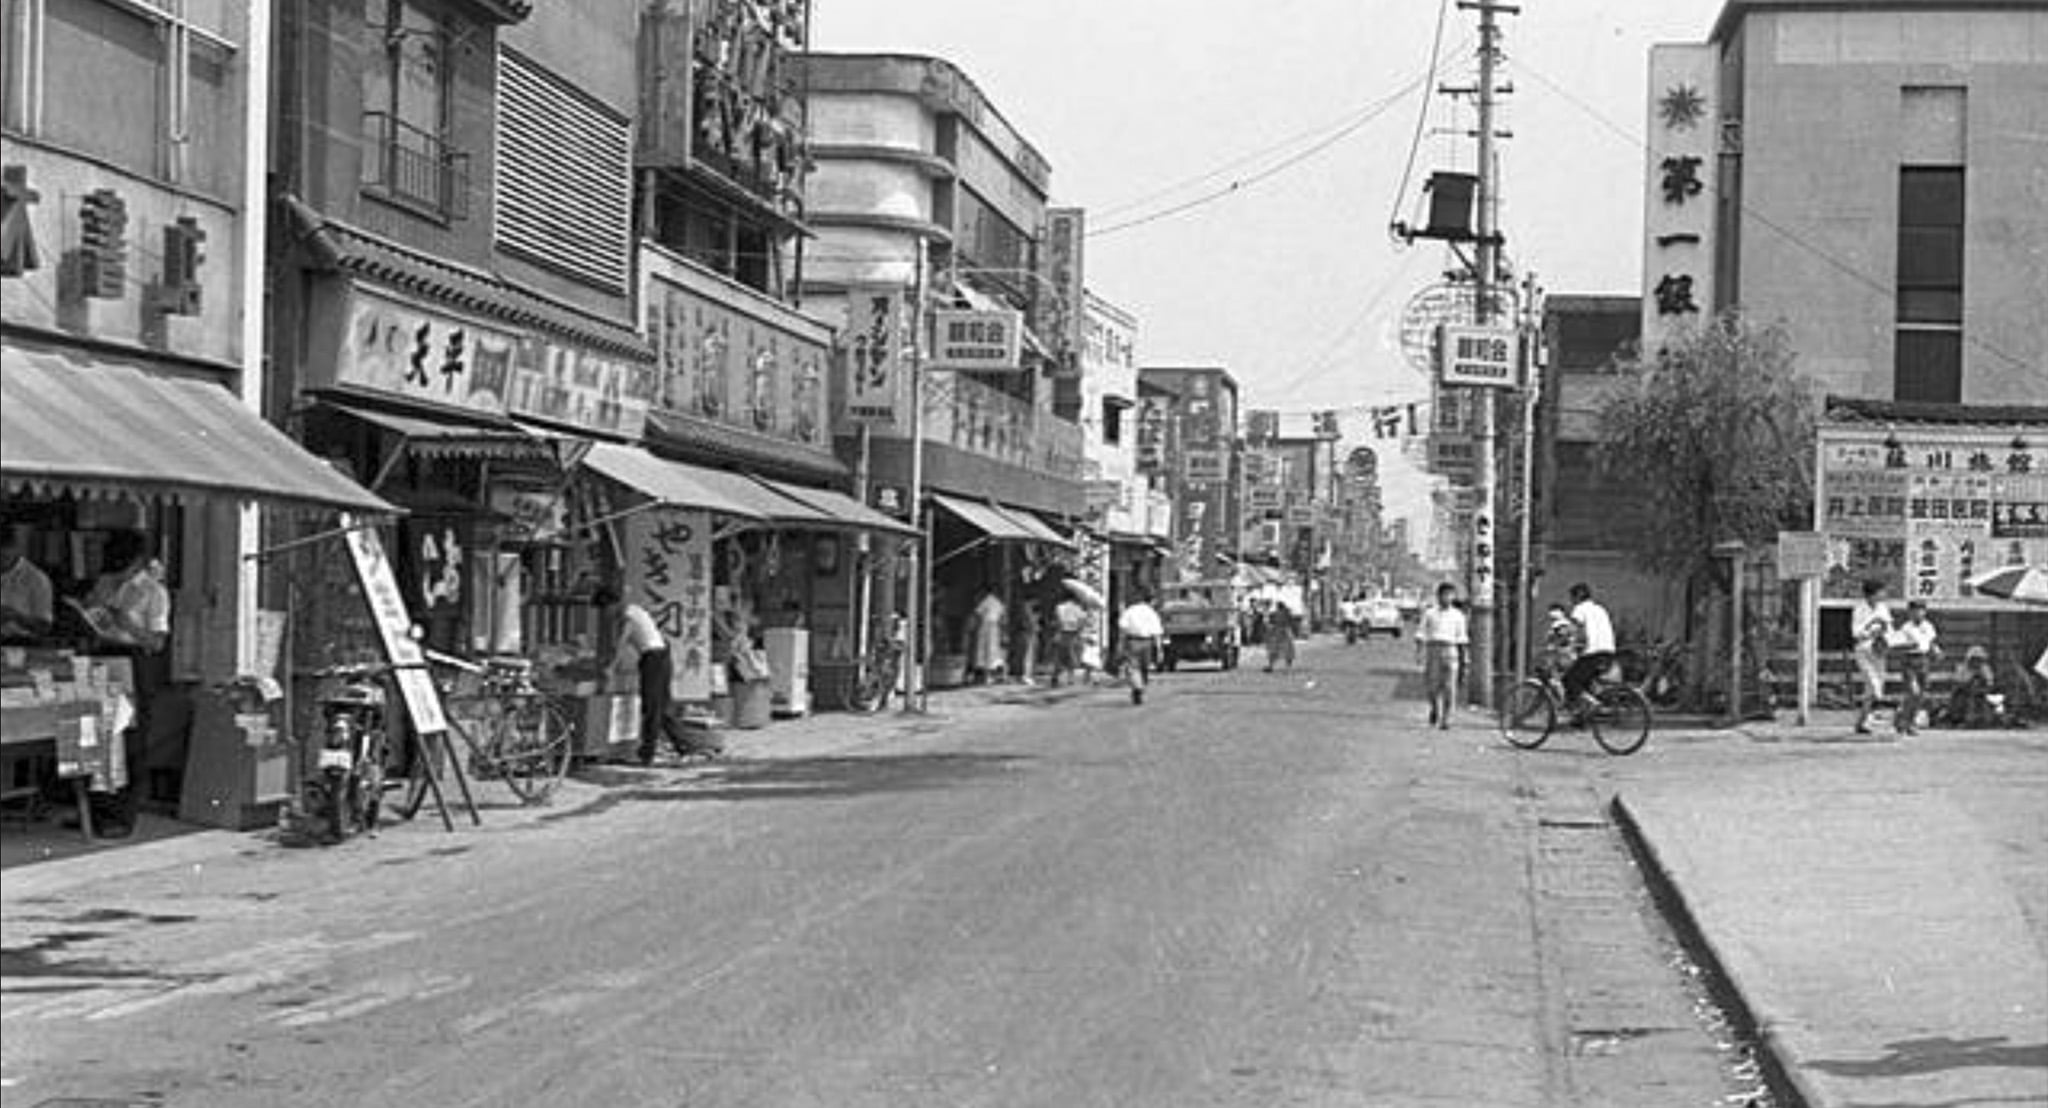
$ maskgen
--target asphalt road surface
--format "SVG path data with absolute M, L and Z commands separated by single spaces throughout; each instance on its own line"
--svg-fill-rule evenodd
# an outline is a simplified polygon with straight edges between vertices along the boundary
M 1473 715 L 1449 731 L 1425 730 L 1409 641 L 1342 644 L 1320 636 L 1291 673 L 1193 668 L 1159 678 L 1142 708 L 1107 687 L 915 724 L 832 753 L 657 772 L 527 827 L 453 834 L 417 827 L 328 850 L 283 851 L 259 842 L 221 862 L 7 904 L 3 1087 L 9 1106 L 66 1097 L 171 1106 L 470 1105 L 1048 1106 L 1717 1104 L 1726 1080 L 1581 767 L 1593 750 L 1517 754 Z

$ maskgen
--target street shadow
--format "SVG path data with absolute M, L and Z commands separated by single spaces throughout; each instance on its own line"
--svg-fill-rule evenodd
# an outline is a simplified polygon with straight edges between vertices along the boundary
M 1897 1041 L 1885 1044 L 1888 1054 L 1880 1058 L 1863 1061 L 1812 1060 L 1804 1063 L 1810 1067 L 1839 1077 L 1872 1078 L 1921 1075 L 1968 1067 L 1991 1067 L 2048 1069 L 2048 1043 L 2012 1045 L 2006 1036 L 1957 1039 L 1940 1036 Z
M 1034 759 L 1024 755 L 965 753 L 931 753 L 895 755 L 833 756 L 752 761 L 737 759 L 712 764 L 702 776 L 657 787 L 631 787 L 614 790 L 579 808 L 543 815 L 540 822 L 553 822 L 596 815 L 628 802 L 682 803 L 712 801 L 819 800 L 951 787 L 1016 771 Z

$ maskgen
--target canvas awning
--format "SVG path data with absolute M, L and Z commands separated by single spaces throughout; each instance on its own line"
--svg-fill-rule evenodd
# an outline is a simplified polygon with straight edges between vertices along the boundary
M 1037 541 L 1036 536 L 1007 513 L 992 505 L 934 493 L 931 498 L 935 504 L 982 533 L 989 541 Z
M 754 478 L 780 495 L 809 505 L 831 521 L 829 525 L 909 536 L 918 534 L 917 530 L 900 521 L 864 505 L 850 496 L 832 490 L 791 484 L 764 478 Z
M 663 459 L 641 448 L 612 443 L 595 443 L 582 461 L 585 467 L 668 506 L 706 510 L 743 520 L 765 523 L 770 517 L 762 505 L 771 503 L 768 491 L 737 475 Z M 743 488 L 724 478 L 738 478 Z
M 172 375 L 122 361 L 11 343 L 0 344 L 0 479 L 7 489 L 101 497 L 160 497 L 222 496 L 385 515 L 400 511 L 301 446 L 216 382 Z
M 563 436 L 527 427 L 509 420 L 478 421 L 452 416 L 442 418 L 422 413 L 394 411 L 334 396 L 321 396 L 321 406 L 400 437 L 406 451 L 421 458 L 460 458 L 560 460 L 560 445 L 568 440 Z

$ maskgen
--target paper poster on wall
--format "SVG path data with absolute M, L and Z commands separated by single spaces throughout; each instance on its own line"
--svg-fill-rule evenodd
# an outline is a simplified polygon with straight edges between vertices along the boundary
M 624 525 L 626 563 L 624 599 L 644 606 L 668 642 L 673 663 L 672 694 L 680 701 L 707 701 L 714 694 L 711 652 L 712 600 L 711 516 L 707 512 L 655 507 L 626 517 Z

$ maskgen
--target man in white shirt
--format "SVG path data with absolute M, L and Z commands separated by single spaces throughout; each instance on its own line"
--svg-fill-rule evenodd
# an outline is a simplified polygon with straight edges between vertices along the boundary
M 1120 615 L 1118 623 L 1123 657 L 1131 683 L 1131 701 L 1141 705 L 1153 662 L 1164 634 L 1163 621 L 1150 602 L 1150 594 L 1141 589 Z
M 1597 676 L 1606 671 L 1614 660 L 1616 645 L 1612 621 L 1606 609 L 1595 600 L 1589 586 L 1579 582 L 1568 591 L 1573 604 L 1569 616 L 1579 630 L 1579 656 L 1566 671 L 1562 680 L 1568 703 L 1576 703 L 1587 691 Z
M 1430 703 L 1429 724 L 1439 729 L 1447 729 L 1469 648 L 1469 628 L 1465 612 L 1454 603 L 1456 587 L 1447 582 L 1438 586 L 1436 606 L 1423 611 L 1416 638 L 1418 653 L 1423 664 L 1425 686 Z
M 601 585 L 591 599 L 602 609 L 615 612 L 621 629 L 609 663 L 612 670 L 623 670 L 629 661 L 637 671 L 637 690 L 640 702 L 640 721 L 636 758 L 643 767 L 652 764 L 661 739 L 665 736 L 679 757 L 687 757 L 691 751 L 679 724 L 669 714 L 673 668 L 668 642 L 651 615 L 641 604 L 625 601 L 615 588 Z

